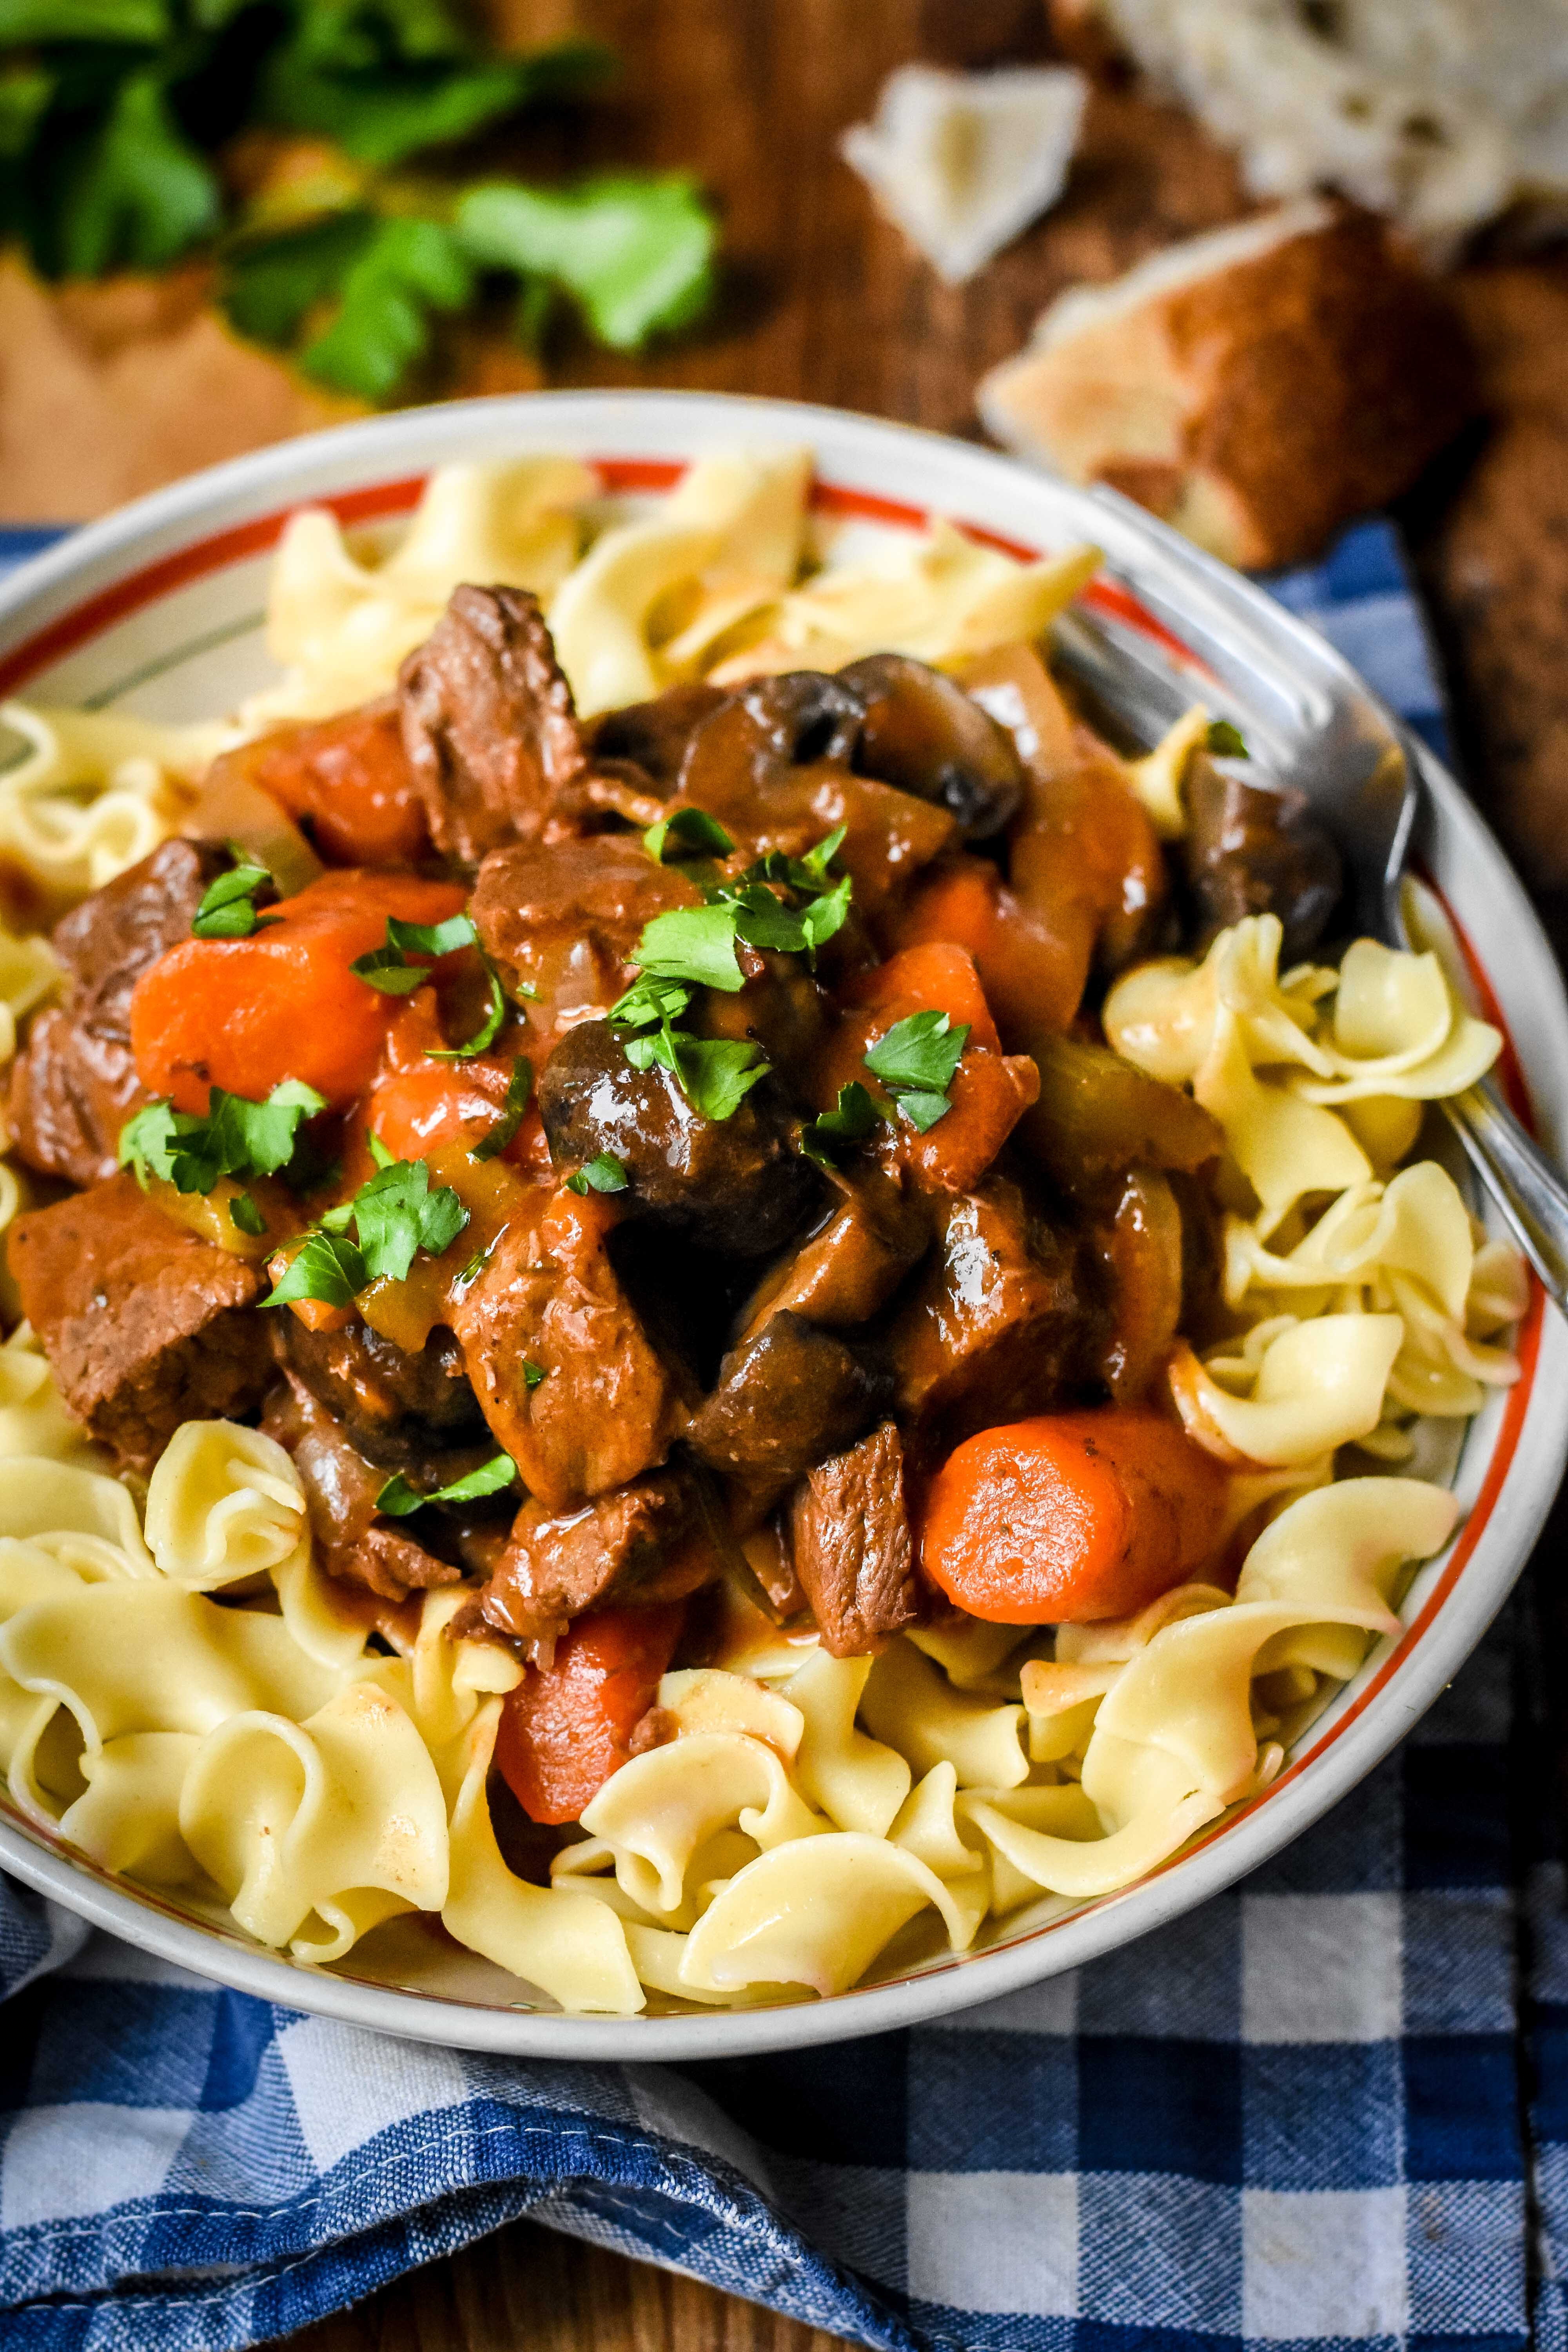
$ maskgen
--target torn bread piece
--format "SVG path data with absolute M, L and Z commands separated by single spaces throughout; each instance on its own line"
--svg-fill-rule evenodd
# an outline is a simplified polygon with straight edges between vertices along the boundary
M 983 422 L 997 440 L 1074 482 L 1100 481 L 1124 492 L 1224 560 L 1245 568 L 1268 568 L 1312 556 L 1344 521 L 1401 493 L 1474 410 L 1471 357 L 1461 326 L 1440 293 L 1373 219 L 1310 199 L 1173 246 L 1108 286 L 1075 288 L 1045 311 L 1026 349 L 984 378 L 976 396 Z
M 1568 10 L 1557 0 L 1048 0 L 1054 31 L 1068 54 L 1093 59 L 1110 39 L 1239 155 L 1247 184 L 1258 196 L 1289 197 L 1325 185 L 1400 221 L 1435 259 L 1447 258 L 1472 231 L 1513 205 L 1548 234 L 1560 226 L 1568 198 Z
M 969 278 L 1061 195 L 1077 143 L 1089 86 L 1073 68 L 1009 68 L 971 75 L 913 65 L 892 73 L 880 93 L 874 120 L 846 131 L 840 152 L 868 185 L 879 206 L 949 284 Z

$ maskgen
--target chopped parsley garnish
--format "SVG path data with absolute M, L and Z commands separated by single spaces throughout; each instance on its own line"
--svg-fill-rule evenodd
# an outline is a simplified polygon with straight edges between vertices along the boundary
M 822 1166 L 836 1166 L 835 1153 L 868 1137 L 878 1123 L 879 1115 L 869 1093 L 858 1081 L 852 1081 L 839 1087 L 836 1108 L 811 1120 L 802 1128 L 801 1151 Z
M 734 908 L 721 902 L 675 910 L 656 917 L 644 929 L 633 959 L 643 974 L 693 986 L 707 985 L 727 993 L 737 993 L 745 982 L 735 954 L 737 926 Z
M 503 1024 L 506 1011 L 505 999 L 498 974 L 480 950 L 487 977 L 489 995 L 489 1010 L 479 1030 L 462 1045 L 448 1048 L 426 1048 L 427 1058 L 452 1060 L 470 1058 L 486 1051 L 494 1042 Z
M 386 994 L 407 995 L 434 977 L 430 964 L 414 958 L 439 958 L 479 943 L 471 919 L 465 912 L 431 926 L 387 918 L 384 944 L 353 960 L 349 969 L 370 986 Z M 467 1059 L 486 1051 L 498 1035 L 505 1017 L 505 1000 L 499 977 L 483 950 L 478 950 L 487 976 L 489 1003 L 486 1015 L 477 1033 L 458 1046 L 426 1049 L 429 1059 Z
M 606 1151 L 598 1155 L 564 1181 L 565 1189 L 583 1196 L 590 1190 L 605 1194 L 618 1193 L 628 1189 L 628 1181 L 623 1163 L 614 1155 Z
M 522 1366 L 525 1390 L 531 1391 L 542 1384 L 547 1375 L 544 1368 L 531 1360 L 525 1359 Z
M 1245 739 L 1232 722 L 1222 719 L 1212 722 L 1207 730 L 1206 747 L 1211 753 L 1245 759 L 1250 757 Z
M 228 1204 L 228 1214 L 237 1229 L 251 1237 L 258 1237 L 268 1231 L 266 1221 L 249 1192 L 241 1192 L 231 1199 Z
M 260 915 L 254 901 L 261 891 L 275 892 L 275 880 L 268 868 L 251 861 L 236 845 L 229 845 L 237 862 L 227 872 L 216 877 L 203 895 L 191 925 L 193 937 L 208 940 L 247 938 L 278 919 Z
M 414 957 L 437 958 L 477 943 L 477 935 L 468 915 L 460 913 L 437 925 L 422 925 L 387 918 L 384 944 L 353 960 L 349 968 L 357 976 L 382 993 L 406 995 L 433 978 L 429 962 L 410 961 Z
M 386 1482 L 377 1495 L 375 1507 L 379 1514 L 396 1517 L 405 1516 L 427 1503 L 456 1502 L 472 1500 L 500 1492 L 512 1484 L 517 1475 L 517 1465 L 506 1453 L 500 1453 L 465 1476 L 426 1494 L 421 1494 L 399 1472 Z
M 722 826 L 706 812 L 694 806 L 681 806 L 646 830 L 641 837 L 649 855 L 657 863 L 668 863 L 683 856 L 724 856 L 733 852 L 735 845 Z
M 936 1124 L 951 1108 L 947 1094 L 971 1032 L 969 1024 L 953 1024 L 947 1013 L 932 1010 L 913 1014 L 895 1024 L 864 1056 L 866 1066 L 879 1078 L 902 1112 L 922 1133 Z
M 498 1118 L 483 1137 L 471 1147 L 471 1157 L 482 1162 L 501 1154 L 514 1139 L 527 1107 L 532 1085 L 532 1067 L 528 1056 L 516 1056 L 513 1061 L 511 1075 Z
M 647 923 L 631 960 L 640 976 L 610 1012 L 628 1062 L 642 1070 L 659 1066 L 671 1074 L 699 1115 L 712 1120 L 728 1119 L 771 1067 L 759 1046 L 746 1040 L 703 1039 L 676 1025 L 700 986 L 737 994 L 746 982 L 736 954 L 737 941 L 789 953 L 814 953 L 842 927 L 852 896 L 850 877 L 831 881 L 826 871 L 845 835 L 840 826 L 803 858 L 793 859 L 777 851 L 750 866 L 736 881 L 711 884 L 700 907 L 673 910 Z M 677 812 L 644 838 L 658 834 L 661 851 L 670 827 L 687 812 Z M 805 903 L 791 907 L 781 889 L 799 897 Z
M 143 1188 L 152 1175 L 172 1183 L 179 1192 L 209 1194 L 221 1177 L 278 1173 L 293 1160 L 302 1122 L 325 1109 L 324 1098 L 300 1081 L 287 1080 L 273 1089 L 264 1103 L 257 1103 L 213 1087 L 205 1117 L 180 1111 L 165 1099 L 148 1104 L 121 1129 L 118 1151 L 120 1165 L 132 1168 Z
M 405 1279 L 418 1250 L 441 1256 L 468 1223 L 468 1212 L 451 1186 L 431 1191 L 426 1162 L 391 1160 L 372 1138 L 372 1150 L 379 1163 L 375 1173 L 350 1201 L 329 1210 L 308 1234 L 263 1304 L 271 1307 L 310 1297 L 341 1307 L 379 1278 Z

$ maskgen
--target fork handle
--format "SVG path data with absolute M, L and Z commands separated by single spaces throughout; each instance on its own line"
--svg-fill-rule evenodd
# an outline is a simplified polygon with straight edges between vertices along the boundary
M 1490 1087 L 1477 1084 L 1442 1105 L 1471 1161 L 1559 1309 L 1568 1315 L 1568 1182 Z

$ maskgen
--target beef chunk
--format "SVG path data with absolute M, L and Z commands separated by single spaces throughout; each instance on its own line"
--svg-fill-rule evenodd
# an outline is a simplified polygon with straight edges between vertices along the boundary
M 208 882 L 226 862 L 220 847 L 178 839 L 166 842 L 144 860 L 83 901 L 58 924 L 51 938 L 71 982 L 68 1003 L 38 1015 L 13 1075 L 9 1116 L 19 1153 L 32 1167 L 84 1187 L 114 1173 L 120 1129 L 145 1099 L 135 1075 L 130 1046 L 129 1011 L 132 993 L 142 973 L 168 949 L 185 937 Z
M 273 1337 L 279 1359 L 342 1424 L 347 1436 L 368 1461 L 402 1472 L 422 1489 L 451 1483 L 494 1453 L 454 1334 L 438 1326 L 419 1353 L 406 1351 L 360 1321 L 338 1331 L 311 1331 L 292 1313 L 273 1318 Z
M 1018 809 L 1025 793 L 1025 772 L 1011 735 L 953 681 L 908 656 L 884 653 L 864 657 L 837 673 L 837 680 L 863 698 L 866 711 L 854 757 L 856 769 L 948 810 L 967 839 L 985 839 L 1000 832 Z
M 951 1202 L 936 1255 L 897 1315 L 888 1339 L 900 1410 L 951 1444 L 983 1427 L 1055 1408 L 1090 1381 L 1107 1338 L 1106 1317 L 1080 1274 L 1079 1246 L 1029 1210 L 1018 1187 L 1005 1178 L 994 1178 Z
M 452 1318 L 470 1380 L 494 1437 L 517 1463 L 526 1486 L 552 1514 L 566 1513 L 663 1462 L 686 1417 L 668 1367 L 652 1346 L 616 1274 L 601 1235 L 563 1233 L 543 1235 L 520 1225 L 504 1231 L 479 1274 L 452 1308 Z M 530 1387 L 528 1366 L 542 1376 Z
M 1339 853 L 1327 832 L 1311 814 L 1307 795 L 1292 789 L 1262 789 L 1236 772 L 1236 763 L 1216 761 L 1201 752 L 1191 763 L 1185 790 L 1190 828 L 1184 847 L 1187 876 L 1201 923 L 1196 946 L 1200 953 L 1221 930 L 1249 916 L 1273 912 L 1284 925 L 1281 963 L 1288 965 L 1308 955 L 1321 936 L 1342 894 L 1342 870 Z
M 556 1163 L 582 1165 L 608 1151 L 623 1164 L 629 1184 L 624 1205 L 724 1253 L 751 1257 L 776 1249 L 805 1222 L 822 1190 L 819 1173 L 791 1147 L 786 1108 L 765 1078 L 726 1120 L 708 1119 L 691 1106 L 674 1076 L 658 1066 L 641 1071 L 628 1063 L 620 1040 L 605 1022 L 589 1022 L 571 1029 L 556 1047 L 539 1079 L 537 1103 Z
M 553 1517 L 531 1499 L 518 1515 L 505 1555 L 483 1594 L 483 1615 L 498 1631 L 528 1643 L 560 1633 L 571 1619 L 594 1606 L 628 1602 L 649 1605 L 679 1600 L 710 1578 L 718 1564 L 706 1532 L 695 1481 L 689 1473 L 676 1469 L 655 1473 L 601 1496 L 581 1511 Z
M 43 1342 L 68 1411 L 126 1465 L 146 1471 L 183 1421 L 244 1414 L 259 1402 L 270 1368 L 265 1337 L 241 1310 L 254 1304 L 265 1286 L 257 1266 L 196 1238 L 163 1217 L 126 1172 L 16 1220 L 8 1237 L 9 1262 L 26 1313 Z
M 693 1449 L 710 1466 L 743 1484 L 752 1511 L 760 1517 L 792 1482 L 826 1455 L 850 1443 L 873 1417 L 882 1401 L 879 1378 L 842 1339 L 785 1309 L 773 1313 L 761 1330 L 724 1358 L 717 1387 L 692 1421 L 689 1435 Z
M 552 1023 L 607 1013 L 634 978 L 628 961 L 646 924 L 666 911 L 700 903 L 699 889 L 675 869 L 653 864 L 637 838 L 606 835 L 588 839 L 509 845 L 490 853 L 480 868 L 469 909 L 481 943 L 514 995 L 529 990 L 541 1018 Z
M 796 1492 L 789 1513 L 795 1569 L 819 1625 L 824 1646 L 836 1657 L 859 1656 L 874 1653 L 918 1616 L 918 1590 L 905 1495 L 902 1449 L 897 1428 L 888 1421 L 849 1450 L 817 1465 Z
M 497 845 L 542 832 L 556 797 L 569 787 L 586 763 L 581 730 L 537 600 L 521 588 L 457 587 L 431 638 L 406 657 L 398 678 L 404 745 L 420 789 L 432 837 L 441 853 L 472 866 Z
M 331 1412 L 298 1379 L 291 1379 L 270 1395 L 263 1427 L 291 1454 L 305 1492 L 308 1516 L 321 1564 L 327 1574 L 396 1604 L 410 1592 L 459 1580 L 459 1568 L 434 1556 L 400 1524 L 376 1517 L 376 1499 L 387 1475 L 358 1452 Z

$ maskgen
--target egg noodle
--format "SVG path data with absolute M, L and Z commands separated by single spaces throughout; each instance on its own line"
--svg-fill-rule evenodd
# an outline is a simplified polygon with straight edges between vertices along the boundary
M 879 1960 L 971 1947 L 983 1928 L 1046 1896 L 1076 1903 L 1129 1885 L 1277 1775 L 1289 1744 L 1398 1622 L 1410 1568 L 1447 1544 L 1459 1507 L 1446 1488 L 1403 1474 L 1438 1423 L 1458 1424 L 1519 1370 L 1506 1339 L 1526 1300 L 1521 1261 L 1481 1232 L 1441 1165 L 1410 1159 L 1425 1107 L 1473 1084 L 1498 1055 L 1499 1034 L 1461 1007 L 1438 960 L 1358 940 L 1337 965 L 1280 970 L 1281 924 L 1264 914 L 1224 930 L 1203 957 L 1148 961 L 1122 973 L 1104 1003 L 1105 1037 L 1136 1068 L 1189 1089 L 1224 1130 L 1223 1339 L 1176 1349 L 1169 1386 L 1190 1436 L 1234 1469 L 1234 1520 L 1258 1525 L 1234 1590 L 1189 1581 L 1130 1618 L 1050 1630 L 978 1622 L 899 1636 L 878 1656 L 839 1658 L 732 1590 L 712 1663 L 666 1675 L 657 1696 L 670 1737 L 613 1771 L 540 1885 L 513 1874 L 499 1848 L 486 1791 L 504 1696 L 526 1670 L 500 1645 L 447 1634 L 459 1593 L 427 1591 L 402 1649 L 366 1637 L 315 1561 L 300 1473 L 270 1436 L 222 1420 L 186 1423 L 142 1485 L 117 1479 L 64 1409 L 47 1364 L 10 1296 L 0 1368 L 0 1752 L 13 1805 L 93 1860 L 305 1961 L 337 1963 L 382 1922 L 416 1911 L 561 2008 L 620 2015 L 673 2004 L 743 2005 L 845 1990 Z M 214 752 L 284 718 L 321 718 L 384 693 L 461 581 L 517 583 L 541 596 L 580 711 L 593 715 L 698 677 L 729 680 L 901 650 L 939 667 L 1043 635 L 1099 561 L 1093 549 L 1025 565 L 942 525 L 854 562 L 835 561 L 808 514 L 809 458 L 796 451 L 702 459 L 655 506 L 609 520 L 590 470 L 557 457 L 437 471 L 394 554 L 356 553 L 324 510 L 294 515 L 274 562 L 267 632 L 281 677 L 231 724 L 185 728 L 14 703 L 3 711 L 17 753 L 0 777 L 0 853 L 51 919 L 174 832 Z M 0 933 L 0 1055 L 56 988 L 59 970 L 44 936 Z M 1183 773 L 1207 725 L 1196 711 L 1125 775 L 1169 840 L 1184 830 Z M 1 1163 L 0 1224 L 32 1196 L 33 1178 Z

